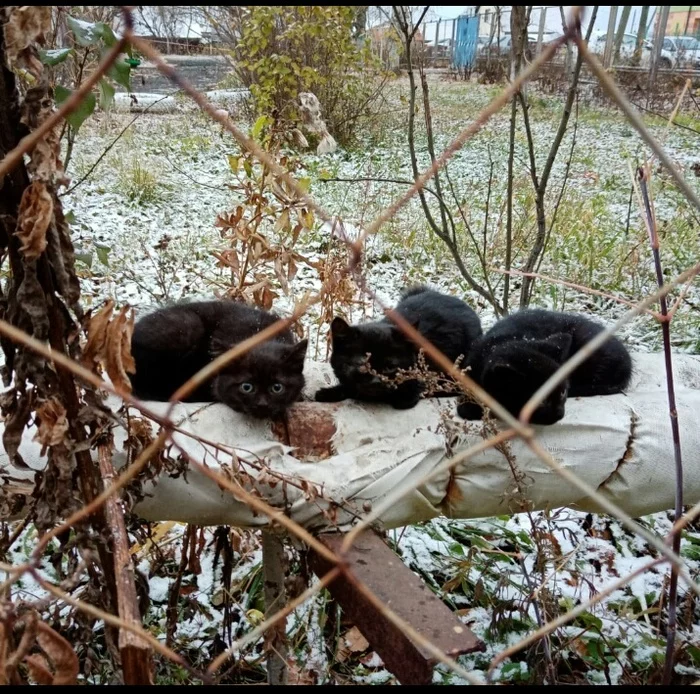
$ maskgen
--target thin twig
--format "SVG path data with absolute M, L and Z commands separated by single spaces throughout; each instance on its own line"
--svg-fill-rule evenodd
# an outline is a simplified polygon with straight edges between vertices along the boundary
M 696 209 L 700 212 L 700 199 L 678 171 L 669 157 L 658 142 L 654 138 L 645 125 L 642 119 L 597 59 L 590 51 L 581 37 L 575 37 L 579 50 L 607 93 L 615 101 L 642 138 L 646 142 L 656 155 L 661 163 L 667 170 L 687 199 Z
M 585 612 L 608 596 L 626 585 L 638 576 L 665 560 L 661 558 L 655 558 L 597 592 L 592 598 L 581 603 L 566 613 L 550 621 L 542 627 L 515 644 L 498 653 L 489 665 L 488 678 L 492 676 L 493 671 L 505 660 L 566 624 Z
M 207 668 L 207 672 L 213 675 L 233 653 L 242 649 L 247 645 L 256 641 L 271 627 L 284 618 L 309 599 L 318 593 L 333 581 L 342 573 L 342 569 L 339 565 L 332 569 L 316 583 L 308 588 L 296 598 L 289 602 L 277 612 L 266 619 L 251 631 L 239 639 L 215 658 Z
M 122 137 L 135 121 L 144 114 L 151 108 L 170 96 L 177 93 L 176 91 L 166 95 L 150 104 L 147 108 L 135 115 L 133 119 L 129 122 L 103 151 L 98 158 L 83 176 L 72 186 L 67 190 L 59 194 L 59 198 L 70 194 L 90 176 L 103 159 Z
M 142 627 L 132 622 L 127 622 L 84 601 L 75 598 L 48 581 L 35 569 L 30 569 L 31 576 L 43 588 L 59 599 L 94 617 L 103 621 L 111 626 L 131 632 L 145 641 L 156 651 L 172 662 L 180 666 L 192 675 L 207 684 L 211 683 L 211 677 L 206 673 L 199 672 L 184 659 L 163 644 Z
M 598 290 L 582 285 L 564 280 L 557 279 L 540 273 L 527 273 L 517 270 L 513 270 L 507 271 L 500 268 L 492 267 L 491 270 L 495 272 L 520 276 L 528 276 L 543 280 L 551 283 L 564 286 L 575 289 L 579 291 L 603 297 L 628 306 L 633 308 L 637 305 L 629 300 Z M 656 318 L 658 313 L 647 308 L 644 313 Z
M 493 115 L 499 111 L 522 86 L 529 79 L 547 62 L 570 37 L 570 32 L 547 45 L 540 55 L 497 97 L 478 115 L 474 122 L 460 133 L 437 160 L 417 179 L 413 188 L 387 208 L 375 220 L 372 224 L 365 228 L 363 233 L 356 243 L 359 248 L 366 237 L 374 234 L 406 204 L 465 143 L 469 139 L 480 130 Z M 574 7 L 574 13 L 577 17 L 581 10 L 581 7 Z
M 69 114 L 73 112 L 80 104 L 93 87 L 111 66 L 122 52 L 126 44 L 126 39 L 122 38 L 113 46 L 91 75 L 77 90 L 70 95 L 57 111 L 53 113 L 38 127 L 22 139 L 14 149 L 7 153 L 0 163 L 0 181 L 20 163 L 24 154 L 31 151 L 44 137 L 47 133 Z
M 666 296 L 660 298 L 661 321 L 669 412 L 673 441 L 674 458 L 676 475 L 675 510 L 674 522 L 678 522 L 682 517 L 683 497 L 683 467 L 673 371 L 670 329 L 666 299 Z M 637 172 L 639 184 L 644 203 L 645 220 L 650 240 L 658 284 L 663 286 L 663 272 L 660 255 L 660 247 L 655 216 L 650 200 L 648 185 L 650 174 L 650 166 L 644 168 L 640 167 Z M 672 566 L 669 586 L 666 655 L 663 680 L 664 685 L 670 685 L 673 672 L 675 643 L 677 623 L 677 600 L 678 574 L 675 566 Z M 673 552 L 680 553 L 681 532 L 671 533 Z

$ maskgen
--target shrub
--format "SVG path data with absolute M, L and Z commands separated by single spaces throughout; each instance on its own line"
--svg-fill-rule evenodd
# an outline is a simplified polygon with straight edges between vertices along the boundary
M 238 74 L 241 80 L 251 91 L 257 116 L 273 116 L 275 130 L 297 127 L 300 119 L 297 109 L 297 94 L 311 90 L 318 98 L 322 107 L 322 115 L 335 139 L 345 145 L 351 144 L 364 125 L 376 114 L 380 92 L 378 64 L 372 56 L 367 42 L 353 37 L 353 29 L 357 8 L 345 6 L 258 6 L 232 9 L 228 19 L 238 26 L 238 39 L 235 50 Z

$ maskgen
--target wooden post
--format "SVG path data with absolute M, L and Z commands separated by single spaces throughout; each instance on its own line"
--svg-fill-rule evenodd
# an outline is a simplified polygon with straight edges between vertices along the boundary
M 120 500 L 113 495 L 105 503 L 105 512 L 107 521 L 111 530 L 113 559 L 118 602 L 117 607 L 118 615 L 124 622 L 141 626 L 141 621 L 135 584 L 133 563 L 129 549 L 129 544 Z M 148 644 L 132 632 L 120 628 L 118 639 L 118 647 L 121 655 L 124 683 L 128 685 L 153 685 L 151 662 L 152 650 Z M 98 454 L 100 470 L 105 486 L 111 485 L 115 476 L 111 458 L 113 446 L 112 442 L 100 446 Z
M 286 575 L 286 560 L 283 536 L 270 529 L 263 529 L 262 534 L 262 542 L 264 585 L 265 618 L 272 616 L 286 605 L 285 579 Z M 268 685 L 287 685 L 287 662 L 288 646 L 286 636 L 286 627 L 287 621 L 284 617 L 268 630 L 268 646 L 269 650 L 267 658 Z

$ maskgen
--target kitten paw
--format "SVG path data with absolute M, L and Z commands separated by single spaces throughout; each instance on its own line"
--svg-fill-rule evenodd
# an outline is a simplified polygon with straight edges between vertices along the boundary
M 334 402 L 339 402 L 348 398 L 347 394 L 345 390 L 342 386 L 332 386 L 334 387 L 322 388 L 316 392 L 314 398 L 316 402 L 325 402 L 329 403 Z
M 466 420 L 472 421 L 481 419 L 483 415 L 483 410 L 481 406 L 476 403 L 470 402 L 462 402 L 457 407 L 457 412 L 460 417 Z

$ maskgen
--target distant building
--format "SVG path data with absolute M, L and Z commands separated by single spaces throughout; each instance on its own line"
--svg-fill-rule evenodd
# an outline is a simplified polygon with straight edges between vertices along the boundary
M 671 6 L 666 27 L 666 35 L 670 36 L 687 35 L 700 35 L 700 5 L 698 6 Z
M 479 25 L 478 36 L 488 36 L 490 37 L 496 35 L 498 29 L 497 24 L 499 23 L 498 19 L 499 11 L 498 13 L 499 6 L 479 6 Z M 509 29 L 509 22 L 508 15 L 506 15 L 506 22 Z M 501 24 L 503 24 L 503 16 L 501 16 Z M 502 27 L 500 33 L 505 33 Z
M 210 27 L 202 23 L 196 12 L 196 8 L 184 6 L 140 6 L 138 10 L 134 15 L 134 31 L 136 35 L 146 38 L 159 50 L 168 54 L 178 54 L 197 53 L 201 51 L 202 47 L 212 45 L 215 36 Z

